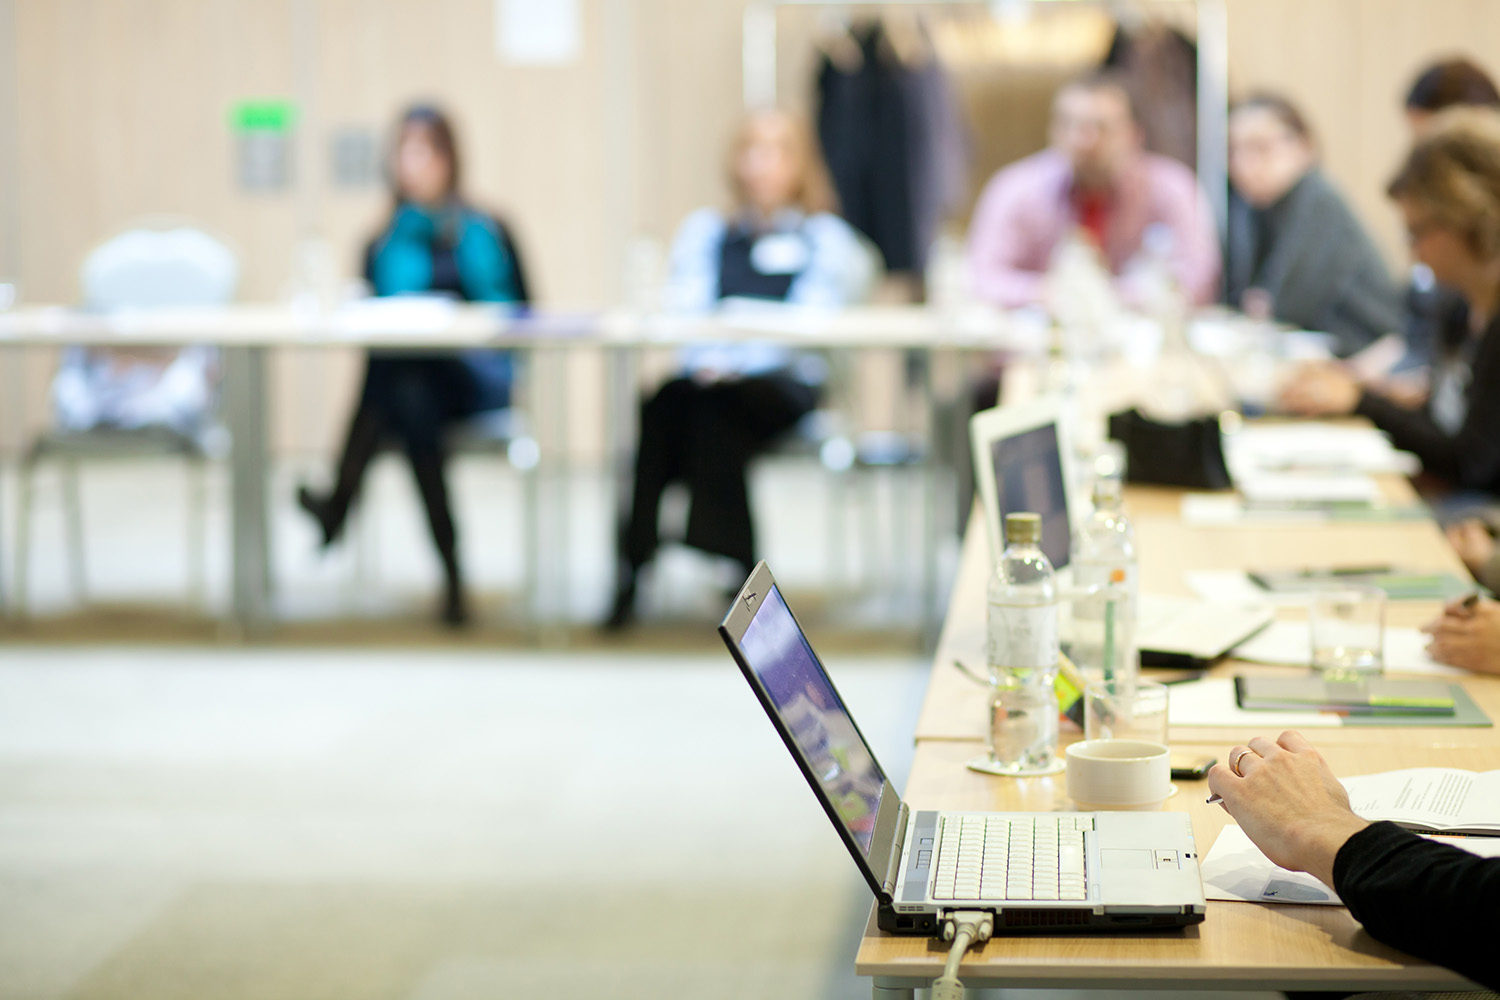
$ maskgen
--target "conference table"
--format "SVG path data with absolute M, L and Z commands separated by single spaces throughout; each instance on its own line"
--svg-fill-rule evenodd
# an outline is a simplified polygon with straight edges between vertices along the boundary
M 959 974 L 968 987 L 1101 988 L 1260 990 L 1396 990 L 1477 988 L 1461 976 L 1378 944 L 1341 907 L 1209 901 L 1205 922 L 1181 931 L 1141 934 L 997 937 L 967 955 Z M 1192 569 L 1293 569 L 1387 562 L 1414 570 L 1467 575 L 1437 525 L 1427 518 L 1353 522 L 1267 519 L 1215 525 L 1188 524 L 1181 515 L 1181 491 L 1133 486 L 1126 491 L 1126 508 L 1135 524 L 1143 593 L 1186 594 L 1183 572 Z M 1064 775 L 1018 779 L 984 775 L 965 768 L 965 762 L 982 753 L 986 693 L 951 666 L 954 659 L 983 664 L 985 584 L 991 567 L 984 522 L 972 519 L 915 734 L 915 755 L 903 797 L 911 809 L 1047 811 L 1069 808 Z M 1448 766 L 1483 771 L 1500 768 L 1500 735 L 1495 728 L 1341 726 L 1306 730 L 1338 775 L 1347 776 L 1423 766 Z M 856 956 L 857 974 L 872 977 L 876 998 L 906 998 L 941 974 L 947 948 L 922 939 L 888 935 L 876 929 L 873 914 Z M 1218 805 L 1207 805 L 1207 781 L 1176 781 L 1177 791 L 1164 808 L 1188 813 L 1202 859 L 1229 818 Z M 1172 750 L 1224 759 L 1230 747 L 1253 736 L 1278 734 L 1227 726 L 1172 725 Z M 1419 626 L 1441 611 L 1439 601 L 1389 601 L 1387 626 Z M 1455 677 L 1491 719 L 1500 718 L 1500 677 Z M 1301 670 L 1226 659 L 1205 672 L 1210 678 L 1244 674 L 1295 674 Z M 1378 478 L 1386 499 L 1399 509 L 1417 499 L 1407 479 L 1390 474 Z M 1278 618 L 1306 618 L 1297 608 L 1278 608 Z M 1175 680 L 1171 673 L 1147 669 L 1143 675 Z M 1082 736 L 1065 730 L 1064 744 Z
M 633 448 L 637 357 L 641 352 L 703 342 L 767 340 L 834 353 L 907 349 L 932 354 L 1036 349 L 1035 339 L 999 313 L 985 309 L 941 310 L 912 306 L 876 306 L 833 311 L 769 305 L 726 309 L 706 316 L 645 313 L 631 310 L 559 312 L 525 311 L 421 297 L 361 300 L 330 308 L 248 304 L 208 308 L 153 309 L 103 313 L 62 306 L 36 305 L 0 312 L 0 349 L 75 345 L 126 347 L 174 347 L 207 344 L 222 350 L 222 418 L 232 440 L 229 458 L 232 582 L 229 618 L 244 636 L 264 634 L 273 624 L 273 581 L 269 556 L 267 359 L 275 348 L 361 348 L 393 351 L 498 348 L 512 349 L 530 360 L 535 419 L 544 437 L 540 468 L 555 468 L 566 443 L 571 387 L 560 355 L 582 349 L 604 350 L 610 361 L 604 433 L 617 471 Z M 931 363 L 922 366 L 918 387 L 927 430 L 936 427 Z M 543 565 L 566 566 L 566 527 L 549 532 L 554 550 Z M 21 394 L 14 365 L 3 393 L 18 406 Z M 566 509 L 563 489 L 545 505 L 559 519 Z M 932 538 L 932 496 L 929 490 L 926 535 Z M 923 592 L 935 590 L 936 579 L 923 581 Z M 561 592 L 567 581 L 554 579 L 552 586 Z M 534 363 L 549 356 L 556 364 Z

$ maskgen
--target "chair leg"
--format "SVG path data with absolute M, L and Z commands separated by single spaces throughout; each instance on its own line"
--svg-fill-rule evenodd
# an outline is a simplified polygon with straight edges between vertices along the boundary
M 16 617 L 24 618 L 29 614 L 28 591 L 30 562 L 31 518 L 33 502 L 35 459 L 29 455 L 21 461 L 18 472 L 18 504 L 14 600 Z
M 188 602 L 190 606 L 196 601 L 204 612 L 208 611 L 207 586 L 207 470 L 206 462 L 195 458 L 188 461 L 187 532 L 188 571 L 187 576 L 189 588 Z
M 530 628 L 539 629 L 541 618 L 542 604 L 539 581 L 540 549 L 539 530 L 540 485 L 538 469 L 534 468 L 520 470 L 523 511 L 521 515 L 523 556 L 522 579 L 523 604 L 527 607 L 526 617 Z M 563 545 L 559 551 L 568 552 L 567 546 Z M 568 526 L 564 523 L 559 530 L 566 531 Z
M 70 460 L 63 462 L 61 467 L 63 495 L 69 550 L 70 583 L 80 604 L 85 601 L 87 594 L 82 501 L 78 462 Z

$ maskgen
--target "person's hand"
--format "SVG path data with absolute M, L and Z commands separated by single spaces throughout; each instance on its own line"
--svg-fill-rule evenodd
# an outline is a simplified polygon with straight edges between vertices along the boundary
M 1359 403 L 1361 388 L 1357 380 L 1343 368 L 1330 364 L 1308 365 L 1296 372 L 1281 390 L 1278 401 L 1281 408 L 1291 413 L 1306 416 L 1338 416 L 1351 414 Z
M 1495 541 L 1484 522 L 1477 519 L 1468 519 L 1462 522 L 1448 526 L 1446 533 L 1448 540 L 1468 568 L 1477 575 L 1483 566 L 1489 561 L 1495 550 Z
M 1500 675 L 1500 602 L 1485 600 L 1465 609 L 1460 601 L 1449 605 L 1440 618 L 1422 628 L 1433 637 L 1427 648 L 1428 655 L 1440 662 L 1478 673 Z
M 1286 731 L 1276 741 L 1260 736 L 1230 750 L 1225 763 L 1216 764 L 1207 775 L 1211 790 L 1222 798 L 1222 805 L 1263 853 L 1275 864 L 1291 870 L 1308 872 L 1331 887 L 1335 854 L 1349 837 L 1370 824 L 1352 812 L 1346 791 L 1313 745 L 1297 731 Z

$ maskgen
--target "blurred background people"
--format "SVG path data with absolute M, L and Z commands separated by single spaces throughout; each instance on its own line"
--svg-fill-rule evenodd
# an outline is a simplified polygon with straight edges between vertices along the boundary
M 1407 354 L 1398 369 L 1411 373 L 1409 377 L 1390 386 L 1391 391 L 1409 401 L 1421 400 L 1428 387 L 1425 379 L 1430 365 L 1439 360 L 1444 351 L 1457 346 L 1441 342 L 1444 331 L 1452 326 L 1445 319 L 1462 302 L 1457 292 L 1437 284 L 1429 267 L 1417 261 L 1411 266 L 1405 304 L 1408 313 Z M 1486 108 L 1500 112 L 1500 92 L 1484 70 L 1468 58 L 1456 57 L 1435 62 L 1420 71 L 1409 87 L 1402 106 L 1412 139 L 1419 139 L 1426 133 L 1435 115 L 1449 107 L 1468 106 Z
M 812 411 L 820 395 L 821 365 L 781 344 L 738 342 L 691 346 L 681 354 L 681 372 L 643 403 L 630 509 L 620 535 L 617 588 L 605 627 L 617 630 L 633 621 L 639 573 L 658 551 L 660 500 L 669 483 L 686 485 L 691 501 L 683 541 L 694 548 L 734 560 L 746 576 L 754 566 L 756 547 L 746 480 L 747 463 Z M 683 221 L 671 246 L 666 301 L 672 310 L 706 312 L 731 299 L 758 300 L 827 308 L 850 305 L 867 295 L 876 273 L 875 254 L 835 212 L 835 198 L 808 123 L 790 113 L 768 110 L 748 115 L 735 134 L 728 158 L 728 178 L 734 201 L 728 213 L 705 207 Z
M 1288 99 L 1274 93 L 1258 93 L 1234 105 L 1229 116 L 1229 175 L 1232 186 L 1225 257 L 1224 301 L 1252 315 L 1334 335 L 1337 355 L 1349 356 L 1389 333 L 1401 333 L 1405 323 L 1399 292 L 1372 240 L 1318 165 L 1316 143 L 1303 115 Z
M 1473 61 L 1461 56 L 1434 62 L 1420 72 L 1409 88 L 1404 103 L 1405 113 L 1409 128 L 1414 137 L 1421 137 L 1430 127 L 1434 114 L 1453 106 L 1474 106 L 1500 109 L 1500 91 L 1487 73 Z
M 321 494 L 303 485 L 297 501 L 318 524 L 325 547 L 338 539 L 372 458 L 388 440 L 398 441 L 410 463 L 442 565 L 444 584 L 441 618 L 450 625 L 462 624 L 467 617 L 457 539 L 445 476 L 444 430 L 459 420 L 509 406 L 514 372 L 510 354 L 501 351 L 471 350 L 460 352 L 370 352 L 356 410 L 351 420 L 332 491 Z M 519 302 L 526 296 L 514 248 L 501 223 L 468 203 L 461 193 L 461 161 L 451 121 L 436 107 L 416 106 L 404 113 L 397 128 L 390 166 L 393 202 L 390 218 L 366 250 L 364 274 L 376 296 L 439 295 L 470 301 Z
M 1500 116 L 1483 110 L 1454 108 L 1444 113 L 1413 149 L 1388 188 L 1404 218 L 1414 256 L 1430 268 L 1438 282 L 1455 290 L 1462 300 L 1445 318 L 1443 343 L 1452 345 L 1435 369 L 1432 390 L 1423 408 L 1413 408 L 1363 386 L 1348 369 L 1330 364 L 1311 366 L 1295 374 L 1283 388 L 1281 402 L 1288 411 L 1305 416 L 1363 415 L 1389 434 L 1396 447 L 1414 453 L 1421 461 L 1430 486 L 1440 491 L 1469 491 L 1466 499 L 1451 495 L 1443 502 L 1451 509 L 1480 493 L 1500 491 L 1500 352 L 1500 128 Z
M 1215 298 L 1220 270 L 1219 248 L 1212 213 L 1190 169 L 1177 161 L 1144 151 L 1142 134 L 1129 93 L 1115 76 L 1097 71 L 1064 85 L 1053 100 L 1049 148 L 1004 168 L 989 181 L 976 206 L 969 230 L 969 266 L 973 291 L 982 299 L 1007 308 L 1042 303 L 1045 278 L 1057 250 L 1066 240 L 1078 235 L 1097 248 L 1126 304 L 1140 305 L 1148 290 L 1136 287 L 1130 272 L 1144 250 L 1148 231 L 1166 233 L 1165 245 L 1151 250 L 1166 255 L 1173 276 L 1187 300 L 1200 305 Z

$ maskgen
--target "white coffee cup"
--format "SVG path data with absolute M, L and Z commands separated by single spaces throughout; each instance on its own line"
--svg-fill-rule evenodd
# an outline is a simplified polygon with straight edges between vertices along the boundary
M 1084 811 L 1113 810 L 1148 810 L 1158 808 L 1171 794 L 1169 751 L 1166 745 L 1143 740 L 1104 738 L 1073 743 L 1066 748 L 1066 770 L 1068 794 L 1078 809 Z

